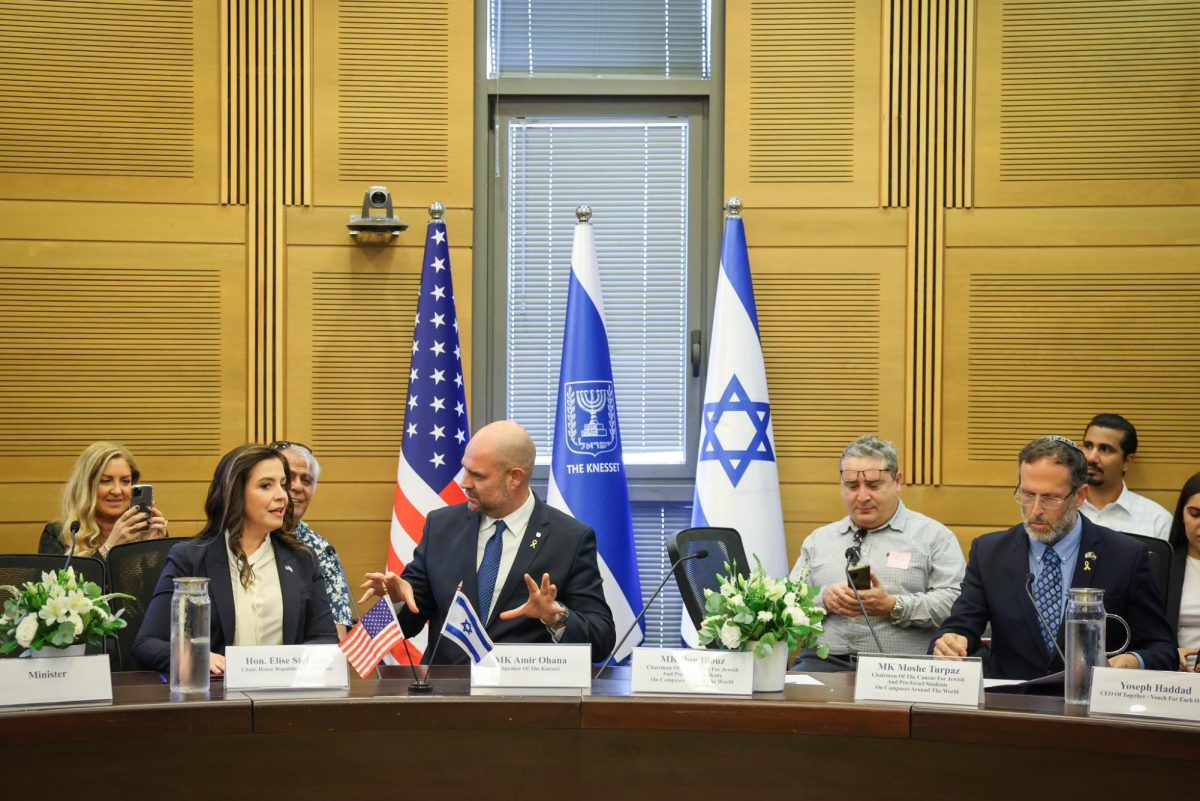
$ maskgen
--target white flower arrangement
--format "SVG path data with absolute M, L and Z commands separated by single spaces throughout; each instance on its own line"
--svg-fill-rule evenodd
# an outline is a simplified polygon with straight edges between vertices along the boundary
M 121 616 L 123 611 L 113 614 L 108 602 L 115 598 L 133 599 L 130 595 L 119 593 L 102 594 L 100 586 L 76 575 L 73 568 L 51 572 L 43 572 L 41 582 L 27 582 L 21 587 L 10 585 L 0 586 L 0 592 L 10 595 L 0 614 L 0 653 L 9 653 L 20 647 L 36 651 L 46 647 L 65 648 L 77 643 L 102 644 L 104 639 L 127 625 Z
M 755 643 L 755 657 L 767 657 L 776 643 L 786 642 L 789 651 L 802 647 L 814 647 L 823 632 L 822 621 L 826 612 L 816 604 L 817 589 L 808 585 L 806 571 L 797 581 L 790 578 L 774 579 L 765 576 L 761 562 L 756 556 L 757 568 L 747 577 L 740 576 L 727 562 L 724 566 L 729 576 L 718 576 L 721 582 L 719 592 L 705 589 L 706 613 L 699 632 L 699 640 L 702 645 L 717 641 L 727 650 L 742 650 L 750 641 Z M 827 646 L 818 646 L 818 653 L 823 658 L 828 654 Z

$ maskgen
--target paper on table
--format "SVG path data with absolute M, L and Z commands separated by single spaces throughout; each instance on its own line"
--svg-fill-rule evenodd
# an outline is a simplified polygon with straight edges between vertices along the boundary
M 984 690 L 996 687 L 1016 685 L 1026 683 L 1022 680 L 994 679 L 984 678 Z
M 785 683 L 790 684 L 824 686 L 821 682 L 809 674 L 801 673 L 788 673 L 785 677 Z

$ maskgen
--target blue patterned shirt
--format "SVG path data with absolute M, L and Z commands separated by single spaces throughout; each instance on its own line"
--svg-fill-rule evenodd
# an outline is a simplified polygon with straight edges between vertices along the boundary
M 353 616 L 347 578 L 335 548 L 323 537 L 313 530 L 303 521 L 298 521 L 295 533 L 300 542 L 312 550 L 316 556 L 324 581 L 326 591 L 335 623 L 348 626 L 353 622 Z

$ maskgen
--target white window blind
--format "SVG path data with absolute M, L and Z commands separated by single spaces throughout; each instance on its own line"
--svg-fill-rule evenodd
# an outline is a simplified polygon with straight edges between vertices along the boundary
M 576 206 L 591 206 L 625 460 L 629 464 L 683 464 L 686 460 L 686 311 L 688 268 L 688 121 L 677 119 L 519 119 L 509 120 L 509 174 L 507 236 L 507 415 L 525 425 L 537 444 L 540 464 L 550 461 Z
M 635 541 L 643 602 L 649 602 L 653 593 L 669 570 L 670 564 L 665 543 L 674 533 L 691 525 L 692 502 L 633 502 L 632 509 Z M 658 600 L 648 609 L 644 619 L 646 623 L 644 645 L 648 647 L 680 647 L 680 616 L 686 614 L 676 580 L 670 578 Z
M 488 77 L 546 77 L 559 76 L 692 78 L 708 79 L 711 74 L 709 52 L 710 0 L 590 0 L 584 3 L 573 0 L 488 0 Z

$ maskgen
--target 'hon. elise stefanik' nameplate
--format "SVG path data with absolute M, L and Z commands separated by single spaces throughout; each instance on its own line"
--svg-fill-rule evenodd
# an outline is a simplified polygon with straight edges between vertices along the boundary
M 109 659 L 107 655 L 94 655 L 35 659 L 25 658 L 0 660 L 0 706 L 20 706 L 104 702 L 112 702 L 112 689 Z
M 633 650 L 631 690 L 635 693 L 733 695 L 750 696 L 753 689 L 753 652 L 691 649 L 663 649 L 638 647 Z
M 225 690 L 318 689 L 348 689 L 347 661 L 338 646 L 333 644 L 312 644 L 307 645 L 257 646 L 230 646 L 226 648 Z

